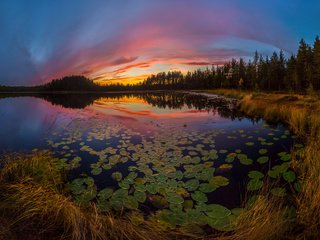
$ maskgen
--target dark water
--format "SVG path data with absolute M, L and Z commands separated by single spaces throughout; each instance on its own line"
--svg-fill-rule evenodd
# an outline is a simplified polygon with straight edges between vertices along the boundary
M 249 180 L 248 173 L 254 169 L 266 175 L 273 166 L 282 164 L 288 160 L 280 156 L 290 151 L 294 141 L 288 130 L 283 125 L 271 126 L 260 120 L 255 120 L 247 118 L 237 110 L 235 101 L 219 97 L 209 97 L 179 92 L 173 93 L 157 92 L 155 93 L 94 95 L 95 94 L 80 94 L 38 95 L 20 96 L 4 95 L 0 101 L 0 153 L 15 151 L 23 152 L 35 149 L 50 149 L 60 158 L 58 166 L 69 170 L 70 181 L 77 179 L 70 188 L 78 198 L 78 201 L 94 200 L 98 192 L 106 187 L 115 190 L 122 188 L 124 192 L 118 191 L 121 197 L 130 199 L 129 203 L 121 203 L 125 205 L 134 204 L 135 191 L 142 192 L 140 208 L 152 209 L 156 204 L 152 204 L 155 196 L 165 201 L 167 206 L 173 211 L 181 210 L 181 199 L 176 199 L 178 194 L 184 201 L 193 200 L 193 208 L 212 203 L 220 204 L 230 208 L 240 207 L 247 193 L 246 185 Z M 98 194 L 98 201 L 108 202 L 102 206 L 117 208 L 117 199 L 106 200 Z M 203 193 L 209 200 L 196 200 L 195 192 L 203 197 Z M 197 179 L 194 188 L 188 186 L 187 181 Z M 94 184 L 83 182 L 93 177 Z M 175 199 L 170 198 L 169 194 L 174 195 Z M 118 171 L 122 177 L 117 178 Z

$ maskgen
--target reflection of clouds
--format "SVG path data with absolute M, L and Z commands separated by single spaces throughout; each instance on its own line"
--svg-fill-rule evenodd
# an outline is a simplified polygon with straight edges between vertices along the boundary
M 155 119 L 172 120 L 178 118 L 182 118 L 188 121 L 194 121 L 199 118 L 207 118 L 210 113 L 206 110 L 187 110 L 165 109 L 167 110 L 156 108 L 158 107 L 153 107 L 145 103 L 146 102 L 141 103 L 141 100 L 135 101 L 136 98 L 129 98 L 130 101 L 126 101 L 122 102 L 121 100 L 114 102 L 113 101 L 107 102 L 96 101 L 91 108 L 98 111 L 108 115 L 114 115 L 114 113 L 121 114 L 118 116 L 132 116 L 144 118 L 146 117 L 151 119 Z M 219 117 L 214 114 L 210 114 L 211 116 L 216 118 L 216 121 L 219 121 Z M 145 110 L 136 110 L 141 108 Z M 149 109 L 144 109 L 147 107 Z
M 0 100 L 0 112 L 2 113 L 0 116 L 0 123 L 1 127 L 0 132 L 0 138 L 2 139 L 0 144 L 1 148 L 13 148 L 18 147 L 23 149 L 23 146 L 32 146 L 36 147 L 36 144 L 40 142 L 40 139 L 46 131 L 47 126 L 54 120 L 52 113 L 50 110 L 50 105 L 44 101 L 32 98 L 8 98 L 6 99 Z

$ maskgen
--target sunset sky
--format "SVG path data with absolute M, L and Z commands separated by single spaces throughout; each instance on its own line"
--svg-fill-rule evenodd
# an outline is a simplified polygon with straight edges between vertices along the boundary
M 265 55 L 270 55 L 273 51 L 284 50 L 287 56 L 295 52 L 301 37 L 311 44 L 316 35 L 320 35 L 320 0 L 270 0 L 266 1 L 238 0 L 118 0 L 1 0 L 0 5 L 0 85 L 33 85 L 47 82 L 55 78 L 73 74 L 80 74 L 104 84 L 117 82 L 133 83 L 143 79 L 150 74 L 162 71 L 177 70 L 185 71 L 222 63 L 233 58 L 243 57 L 247 59 L 253 56 L 255 49 Z

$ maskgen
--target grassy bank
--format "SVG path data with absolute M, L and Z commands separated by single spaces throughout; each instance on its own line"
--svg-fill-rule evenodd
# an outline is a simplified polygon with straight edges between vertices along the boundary
M 81 205 L 75 203 L 71 196 L 65 188 L 65 183 L 64 174 L 58 170 L 55 164 L 56 160 L 48 151 L 41 151 L 28 155 L 11 155 L 2 160 L 2 167 L 0 173 L 0 239 L 8 239 L 12 240 L 19 239 L 31 240 L 38 239 L 70 239 L 74 240 L 107 239 L 159 239 L 178 238 L 182 234 L 178 232 L 167 232 L 151 221 L 141 221 L 138 213 L 132 212 L 128 214 L 121 214 L 115 215 L 111 213 L 103 214 L 96 208 L 95 204 Z M 185 232 L 183 235 L 188 236 Z
M 220 232 L 210 236 L 192 233 L 194 229 L 182 228 L 174 230 L 168 230 L 162 227 L 157 221 L 144 218 L 139 211 L 101 213 L 93 203 L 83 205 L 75 203 L 65 184 L 65 173 L 60 171 L 55 165 L 56 159 L 48 152 L 42 151 L 27 155 L 11 155 L 1 160 L 0 179 L 0 239 L 72 239 L 76 240 L 93 239 L 184 239 L 214 239 L 225 240 L 256 239 L 260 240 L 283 239 L 317 239 L 320 233 L 320 185 L 320 148 L 318 142 L 320 138 L 320 99 L 316 96 L 308 95 L 308 96 L 288 94 L 254 93 L 232 90 L 217 90 L 209 92 L 239 99 L 239 108 L 247 114 L 253 117 L 261 117 L 273 122 L 281 121 L 286 123 L 296 135 L 304 141 L 306 146 L 300 154 L 292 153 L 293 158 L 292 165 L 303 185 L 301 192 L 295 196 L 296 217 L 292 217 L 291 210 L 278 198 L 274 198 L 266 189 L 262 190 L 257 200 L 252 204 L 247 204 L 244 211 L 237 219 L 234 224 L 234 231 L 226 233 Z
M 282 122 L 288 125 L 292 132 L 304 141 L 305 147 L 302 152 L 298 155 L 294 152 L 292 152 L 293 161 L 290 163 L 297 173 L 302 184 L 301 192 L 295 197 L 296 205 L 296 222 L 291 224 L 295 231 L 288 235 L 283 235 L 279 238 L 306 239 L 317 239 L 320 235 L 320 184 L 320 143 L 320 99 L 319 95 L 313 94 L 303 95 L 295 94 L 273 93 L 262 93 L 220 89 L 216 90 L 208 91 L 209 93 L 222 95 L 239 99 L 239 108 L 246 114 L 252 117 L 262 118 L 271 122 Z M 263 213 L 267 219 L 270 209 L 274 208 L 271 200 L 269 205 Z

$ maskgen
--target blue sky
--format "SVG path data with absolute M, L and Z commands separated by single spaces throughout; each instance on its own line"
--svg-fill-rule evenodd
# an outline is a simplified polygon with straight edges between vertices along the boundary
M 255 50 L 267 55 L 282 49 L 289 55 L 296 52 L 299 40 L 303 38 L 311 44 L 316 36 L 320 34 L 320 2 L 315 0 L 306 1 L 294 0 L 275 0 L 263 1 L 235 0 L 231 1 L 207 0 L 119 0 L 115 1 L 93 0 L 52 0 L 1 0 L 0 5 L 0 70 L 2 74 L 0 84 L 7 85 L 33 85 L 50 81 L 51 79 L 73 74 L 81 74 L 104 83 L 117 82 L 132 82 L 141 80 L 149 74 L 160 71 L 177 70 L 186 71 L 213 64 L 220 64 L 234 57 L 251 58 Z

